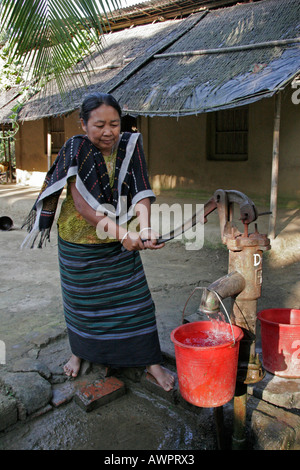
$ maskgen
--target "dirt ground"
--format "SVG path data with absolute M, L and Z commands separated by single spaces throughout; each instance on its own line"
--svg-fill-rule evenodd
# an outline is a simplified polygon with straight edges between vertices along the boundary
M 34 341 L 50 330 L 54 335 L 65 328 L 62 306 L 57 256 L 56 227 L 52 230 L 51 241 L 44 249 L 20 250 L 20 246 L 26 234 L 20 227 L 37 194 L 36 188 L 3 185 L 0 189 L 0 216 L 6 215 L 12 218 L 14 225 L 11 231 L 0 231 L 0 250 L 1 262 L 0 285 L 1 298 L 0 319 L 1 328 L 0 339 L 6 344 L 6 361 L 9 365 L 29 352 Z M 206 286 L 227 273 L 228 250 L 221 244 L 218 215 L 216 211 L 210 215 L 204 230 L 204 246 L 197 250 L 189 250 L 182 241 L 169 242 L 160 251 L 146 251 L 142 253 L 145 270 L 156 306 L 159 335 L 163 351 L 174 356 L 174 349 L 170 337 L 171 330 L 181 324 L 183 308 L 188 297 L 196 286 Z M 272 242 L 272 250 L 263 254 L 263 274 L 262 295 L 258 302 L 258 310 L 275 307 L 300 308 L 300 209 L 279 209 L 276 230 L 277 236 Z M 37 425 L 35 437 L 30 435 L 28 425 L 16 434 L 18 443 L 5 443 L 6 448 L 51 449 L 58 445 L 57 440 L 61 439 L 59 448 L 110 448 L 114 449 L 131 448 L 135 439 L 135 433 L 128 433 L 125 425 L 119 426 L 119 435 L 112 445 L 108 433 L 103 441 L 95 440 L 97 421 L 103 419 L 113 421 L 111 409 L 97 411 L 93 425 L 85 414 L 81 426 L 87 431 L 72 437 L 64 431 L 67 426 L 76 430 L 80 424 L 73 403 L 68 409 L 69 414 L 62 417 L 66 410 L 53 413 L 47 418 L 53 421 L 52 439 L 42 431 L 42 423 Z M 212 426 L 207 424 L 208 411 L 203 411 L 202 420 L 194 418 L 178 430 L 175 424 L 167 430 L 163 425 L 165 415 L 174 420 L 184 419 L 178 416 L 171 418 L 173 411 L 163 405 L 148 399 L 149 406 L 156 409 L 154 414 L 148 410 L 147 419 L 153 416 L 152 432 L 139 433 L 148 437 L 141 440 L 139 446 L 145 449 L 157 448 L 172 449 L 180 441 L 183 448 L 215 448 L 215 438 L 210 437 L 208 429 Z M 120 399 L 119 406 L 122 423 L 126 422 L 128 410 L 143 408 L 142 390 L 133 397 L 130 393 L 126 399 Z M 201 201 L 185 199 L 179 200 L 170 193 L 158 197 L 158 203 L 165 202 L 169 204 L 203 203 L 206 199 Z M 144 429 L 143 411 L 138 415 L 133 413 L 134 430 Z M 194 312 L 199 304 L 201 293 L 192 298 L 186 311 L 187 315 Z M 268 231 L 268 216 L 261 216 L 258 221 L 258 229 L 262 234 Z M 196 436 L 195 429 L 201 427 L 201 421 L 206 430 Z M 258 207 L 259 211 L 266 211 L 269 207 Z M 259 344 L 259 329 L 258 325 L 258 348 Z

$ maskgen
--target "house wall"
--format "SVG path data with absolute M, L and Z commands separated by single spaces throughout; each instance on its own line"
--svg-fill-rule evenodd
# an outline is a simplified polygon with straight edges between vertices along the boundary
M 178 118 L 142 118 L 144 128 L 148 127 L 148 145 L 149 173 L 153 187 L 157 194 L 162 189 L 178 188 L 209 191 L 213 192 L 217 189 L 235 189 L 251 195 L 256 194 L 269 197 L 271 185 L 271 178 L 275 97 L 271 99 L 264 99 L 249 105 L 248 161 L 213 161 L 207 159 L 207 121 L 208 115 L 190 116 Z M 278 190 L 279 197 L 300 198 L 299 176 L 300 172 L 300 135 L 299 131 L 300 119 L 300 105 L 293 104 L 291 99 L 292 89 L 288 89 L 282 93 L 282 106 L 280 140 L 280 160 Z
M 30 184 L 39 186 L 41 181 L 43 180 L 45 170 L 47 166 L 47 157 L 44 151 L 45 144 L 44 121 L 42 120 L 31 121 L 19 123 L 19 130 L 16 136 L 15 146 L 16 158 L 16 173 L 17 183 Z
M 73 136 L 79 134 L 83 134 L 83 131 L 81 127 L 79 115 L 79 111 L 76 111 L 65 117 L 64 123 L 65 127 L 65 140 L 67 140 Z
M 257 195 L 269 197 L 271 185 L 271 176 L 275 98 L 264 99 L 249 105 L 248 161 L 213 161 L 207 159 L 207 114 L 177 118 L 168 118 L 160 117 L 139 119 L 139 129 L 142 133 L 149 174 L 154 191 L 158 194 L 162 189 L 204 190 L 212 193 L 217 189 L 234 189 L 242 191 L 250 196 Z M 279 198 L 300 199 L 299 176 L 300 172 L 300 105 L 292 104 L 292 91 L 290 87 L 282 93 L 282 104 L 280 138 L 280 159 L 278 189 Z M 47 120 L 38 120 L 21 124 L 16 143 L 17 181 L 30 185 L 33 179 L 38 185 L 42 184 L 47 168 L 46 141 Z M 76 134 L 82 134 L 78 111 L 64 117 L 65 140 Z
M 20 124 L 19 131 L 16 137 L 16 171 L 17 183 L 28 185 L 41 186 L 48 168 L 47 147 L 47 118 L 34 121 L 26 121 Z M 69 115 L 64 117 L 65 140 L 76 134 L 82 133 L 79 117 L 79 112 L 75 111 Z M 53 162 L 58 154 L 53 153 L 51 160 Z
M 295 197 L 300 198 L 300 108 L 299 91 L 298 94 L 298 99 L 294 104 L 292 100 L 292 94 L 296 90 L 287 90 L 289 91 L 282 94 L 281 132 L 280 144 L 279 177 L 279 193 L 284 197 Z

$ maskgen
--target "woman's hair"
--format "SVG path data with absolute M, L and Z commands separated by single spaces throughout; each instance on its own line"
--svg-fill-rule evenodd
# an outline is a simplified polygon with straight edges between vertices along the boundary
M 80 109 L 80 119 L 81 117 L 86 125 L 88 121 L 90 116 L 90 112 L 104 104 L 108 106 L 112 106 L 118 113 L 121 119 L 121 114 L 122 114 L 120 105 L 117 101 L 112 95 L 104 93 L 98 92 L 93 93 L 89 94 L 85 97 Z

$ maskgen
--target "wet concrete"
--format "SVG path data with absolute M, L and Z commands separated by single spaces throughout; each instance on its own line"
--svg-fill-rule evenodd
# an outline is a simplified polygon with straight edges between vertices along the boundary
M 172 449 L 181 450 L 216 450 L 216 443 L 213 418 L 211 410 L 205 410 L 199 416 L 177 408 L 166 401 L 156 396 L 152 396 L 140 387 L 135 386 L 133 390 L 127 389 L 126 395 L 89 413 L 85 412 L 73 401 L 64 406 L 55 409 L 32 421 L 20 423 L 10 432 L 5 434 L 0 440 L 1 449 L 10 450 L 115 450 L 168 450 Z

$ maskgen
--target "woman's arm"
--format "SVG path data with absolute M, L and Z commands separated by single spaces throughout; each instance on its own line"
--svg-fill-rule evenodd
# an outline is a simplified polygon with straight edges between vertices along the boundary
M 122 243 L 125 248 L 130 251 L 137 250 L 141 250 L 145 248 L 145 247 L 139 236 L 139 234 L 132 232 L 127 233 L 126 228 L 122 227 L 117 224 L 109 217 L 105 215 L 95 211 L 85 200 L 81 195 L 77 189 L 75 183 L 71 183 L 70 186 L 71 192 L 76 210 L 77 210 L 88 223 L 94 227 L 98 227 L 110 236 L 120 241 L 125 237 Z
M 144 248 L 153 249 L 158 249 L 163 247 L 164 243 L 158 245 L 157 242 L 158 235 L 151 228 L 151 203 L 149 197 L 141 200 L 136 204 L 135 208 L 135 212 L 138 218 L 140 226 L 140 238 L 143 240 Z

